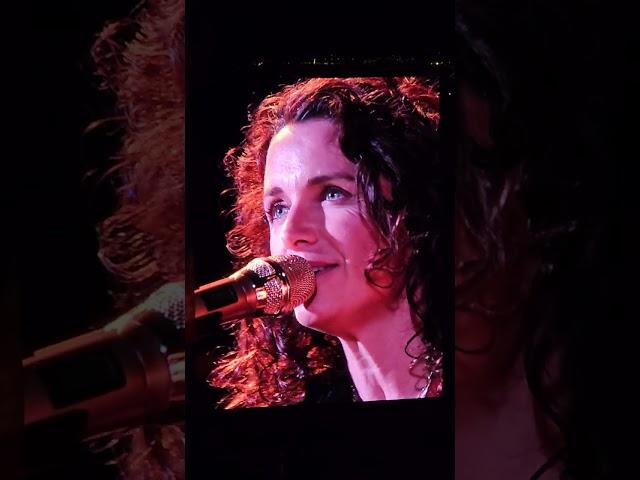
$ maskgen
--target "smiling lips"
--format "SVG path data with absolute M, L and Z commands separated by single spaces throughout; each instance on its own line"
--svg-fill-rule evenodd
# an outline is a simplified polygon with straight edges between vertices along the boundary
M 334 268 L 337 267 L 337 264 L 322 264 L 311 262 L 310 261 L 314 274 L 317 275 L 323 272 Z

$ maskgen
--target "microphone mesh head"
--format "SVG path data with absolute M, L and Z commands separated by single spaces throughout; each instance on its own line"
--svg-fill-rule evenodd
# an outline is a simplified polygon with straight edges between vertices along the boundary
M 264 285 L 267 295 L 263 309 L 266 314 L 276 314 L 280 312 L 286 300 L 284 295 L 285 289 L 284 283 L 282 279 L 278 277 L 274 277 L 267 281 Z M 275 268 L 263 258 L 255 258 L 245 268 L 249 269 L 262 278 L 273 276 L 276 272 Z
M 315 275 L 311 266 L 304 258 L 296 255 L 288 255 L 284 256 L 274 256 L 269 258 L 277 263 L 284 271 L 289 280 L 290 290 L 290 298 L 288 304 L 284 305 L 284 311 L 290 311 L 302 304 L 310 298 L 314 294 L 316 287 Z
M 144 304 L 147 309 L 155 311 L 159 313 L 165 318 L 171 321 L 175 324 L 175 328 L 181 329 L 185 328 L 185 283 L 182 281 L 165 284 L 155 291 L 145 300 Z
M 304 258 L 294 255 L 286 255 L 254 259 L 246 266 L 261 278 L 274 275 L 277 271 L 271 263 L 275 263 L 284 272 L 286 279 L 277 276 L 267 281 L 264 285 L 267 295 L 264 311 L 267 314 L 275 314 L 292 311 L 297 306 L 303 303 L 312 296 L 316 287 L 315 278 L 312 267 Z M 289 287 L 289 298 L 285 295 L 286 289 L 286 282 Z

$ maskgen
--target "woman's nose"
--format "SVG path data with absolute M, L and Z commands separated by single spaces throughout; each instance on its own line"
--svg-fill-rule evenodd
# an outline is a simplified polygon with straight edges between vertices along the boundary
M 318 212 L 313 211 L 311 207 L 299 204 L 290 207 L 281 231 L 281 237 L 283 245 L 288 249 L 295 250 L 305 245 L 312 245 L 317 242 L 320 219 L 318 217 Z

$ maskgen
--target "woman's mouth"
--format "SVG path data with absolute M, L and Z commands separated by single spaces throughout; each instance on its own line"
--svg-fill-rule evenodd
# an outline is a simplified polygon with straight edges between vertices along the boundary
M 320 277 L 324 276 L 325 272 L 331 271 L 339 265 L 335 264 L 327 264 L 317 265 L 311 264 L 314 275 L 317 279 Z M 308 307 L 313 301 L 318 291 L 318 287 L 316 284 L 316 289 L 313 294 L 304 304 L 305 307 Z
M 332 264 L 331 265 L 313 266 L 313 271 L 316 276 L 332 269 L 336 267 L 338 265 Z

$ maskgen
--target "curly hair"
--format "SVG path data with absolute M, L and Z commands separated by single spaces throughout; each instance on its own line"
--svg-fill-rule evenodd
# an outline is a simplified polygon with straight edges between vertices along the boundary
M 122 308 L 129 308 L 165 282 L 183 280 L 185 267 L 184 250 L 184 113 L 185 94 L 184 73 L 184 2 L 180 0 L 156 0 L 141 3 L 128 19 L 108 24 L 99 35 L 92 49 L 96 72 L 102 80 L 100 87 L 115 94 L 117 116 L 107 120 L 119 124 L 123 141 L 114 166 L 106 174 L 118 184 L 118 206 L 116 211 L 98 226 L 98 235 L 100 244 L 99 257 L 105 266 L 121 284 L 118 300 Z
M 116 279 L 118 288 L 115 294 L 116 308 L 127 311 L 165 283 L 184 280 L 185 274 L 184 231 L 184 107 L 185 103 L 184 60 L 184 0 L 147 0 L 139 3 L 135 10 L 124 20 L 107 24 L 99 34 L 91 51 L 101 88 L 112 93 L 115 99 L 115 116 L 94 123 L 89 129 L 116 123 L 122 143 L 115 158 L 115 165 L 103 176 L 117 185 L 117 209 L 98 226 L 99 258 Z M 110 463 L 116 465 L 122 478 L 184 478 L 184 426 L 177 422 L 169 425 L 150 424 L 108 433 L 92 440 L 91 448 L 96 452 L 104 452 Z
M 330 119 L 340 128 L 340 146 L 343 153 L 357 168 L 356 184 L 365 206 L 365 214 L 385 242 L 370 261 L 366 273 L 369 282 L 375 283 L 373 272 L 381 270 L 405 280 L 407 296 L 412 310 L 421 320 L 418 330 L 425 343 L 442 351 L 442 319 L 436 313 L 438 273 L 448 268 L 438 254 L 444 222 L 441 204 L 445 195 L 444 164 L 438 149 L 439 98 L 435 88 L 424 78 L 317 78 L 301 81 L 267 97 L 250 116 L 242 144 L 230 150 L 225 157 L 225 166 L 234 183 L 235 205 L 233 209 L 236 224 L 227 235 L 228 247 L 239 265 L 245 265 L 252 257 L 269 255 L 269 230 L 262 207 L 263 181 L 267 150 L 274 135 L 287 124 L 317 118 Z M 211 385 L 231 390 L 221 403 L 227 408 L 293 404 L 305 400 L 313 377 L 330 376 L 344 366 L 340 347 L 335 339 L 300 326 L 290 314 L 274 318 L 244 319 L 233 324 L 236 341 L 235 348 L 220 360 L 210 375 Z M 382 193 L 380 183 L 381 178 L 388 180 L 392 190 L 390 198 Z M 405 266 L 393 265 L 400 252 L 409 255 Z

